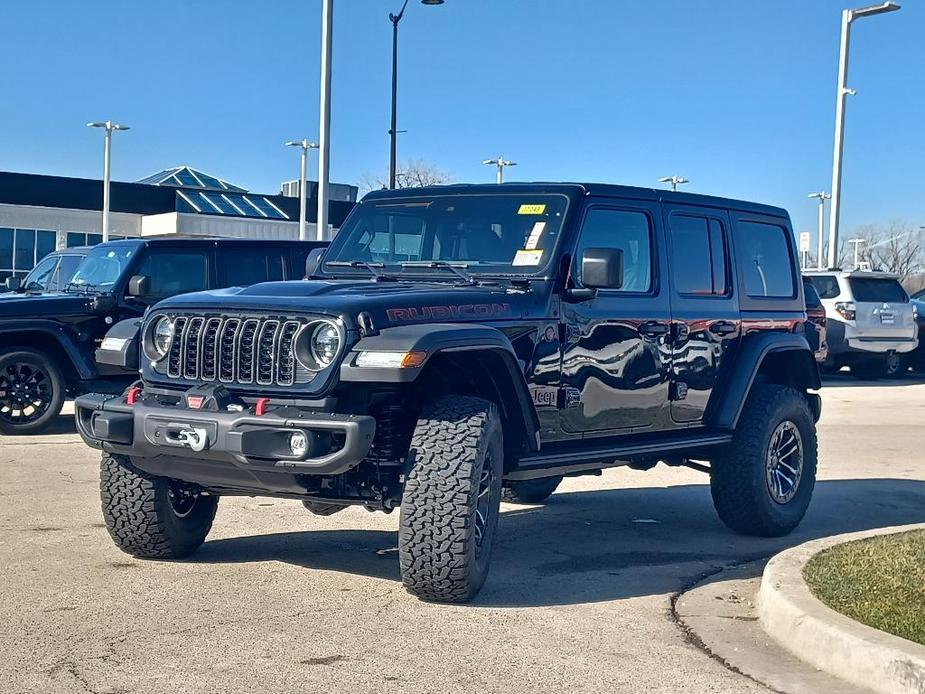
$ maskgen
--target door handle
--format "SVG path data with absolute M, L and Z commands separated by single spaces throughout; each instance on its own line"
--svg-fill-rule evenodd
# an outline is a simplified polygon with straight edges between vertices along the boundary
M 735 323 L 728 321 L 718 321 L 711 324 L 709 330 L 716 335 L 728 335 L 737 332 L 738 329 Z
M 639 332 L 646 337 L 656 338 L 667 334 L 670 330 L 669 324 L 660 322 L 650 321 L 640 325 Z

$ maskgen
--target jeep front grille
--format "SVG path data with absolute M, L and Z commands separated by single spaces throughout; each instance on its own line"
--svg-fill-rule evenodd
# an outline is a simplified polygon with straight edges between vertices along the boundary
M 315 373 L 302 367 L 295 358 L 296 337 L 309 319 L 178 316 L 174 324 L 174 336 L 163 368 L 169 377 L 191 381 L 218 382 L 232 384 L 255 384 L 265 386 L 287 386 L 311 381 Z

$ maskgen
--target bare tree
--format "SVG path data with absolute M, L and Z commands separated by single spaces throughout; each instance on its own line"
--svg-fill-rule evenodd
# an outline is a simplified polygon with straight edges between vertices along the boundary
M 396 187 L 402 189 L 423 187 L 450 183 L 454 180 L 452 175 L 422 160 L 411 160 L 401 165 L 396 173 Z M 375 175 L 367 173 L 360 178 L 358 185 L 363 193 L 388 187 L 388 175 Z
M 853 238 L 864 239 L 859 251 L 859 260 L 870 265 L 870 269 L 896 273 L 904 283 L 922 272 L 925 267 L 925 247 L 922 230 L 904 222 L 894 220 L 885 226 L 877 225 L 866 225 L 859 228 Z M 854 250 L 846 238 L 840 250 L 840 267 L 854 267 Z

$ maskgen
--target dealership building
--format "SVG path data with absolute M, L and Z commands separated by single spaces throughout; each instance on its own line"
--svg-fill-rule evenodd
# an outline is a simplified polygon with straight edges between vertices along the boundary
M 276 239 L 298 239 L 299 215 L 299 181 L 284 182 L 281 194 L 259 194 L 189 167 L 182 166 L 164 170 L 136 182 L 112 182 L 110 189 L 110 239 L 170 234 Z M 0 281 L 9 276 L 23 276 L 45 255 L 53 250 L 99 243 L 102 239 L 102 181 L 32 174 L 0 172 Z M 357 187 L 343 184 L 329 184 L 329 227 L 323 237 L 330 238 L 356 203 Z M 309 181 L 307 215 L 309 238 L 316 238 L 317 184 Z

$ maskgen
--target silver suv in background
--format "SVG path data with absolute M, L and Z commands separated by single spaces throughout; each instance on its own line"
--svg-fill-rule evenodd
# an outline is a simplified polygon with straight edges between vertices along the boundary
M 874 379 L 894 375 L 902 369 L 902 355 L 915 349 L 918 343 L 918 331 L 909 297 L 901 285 L 896 275 L 878 272 L 833 270 L 804 273 L 816 289 L 826 310 L 827 320 L 827 337 L 829 353 L 825 365 L 836 370 L 846 365 L 850 367 L 852 374 L 860 378 Z

